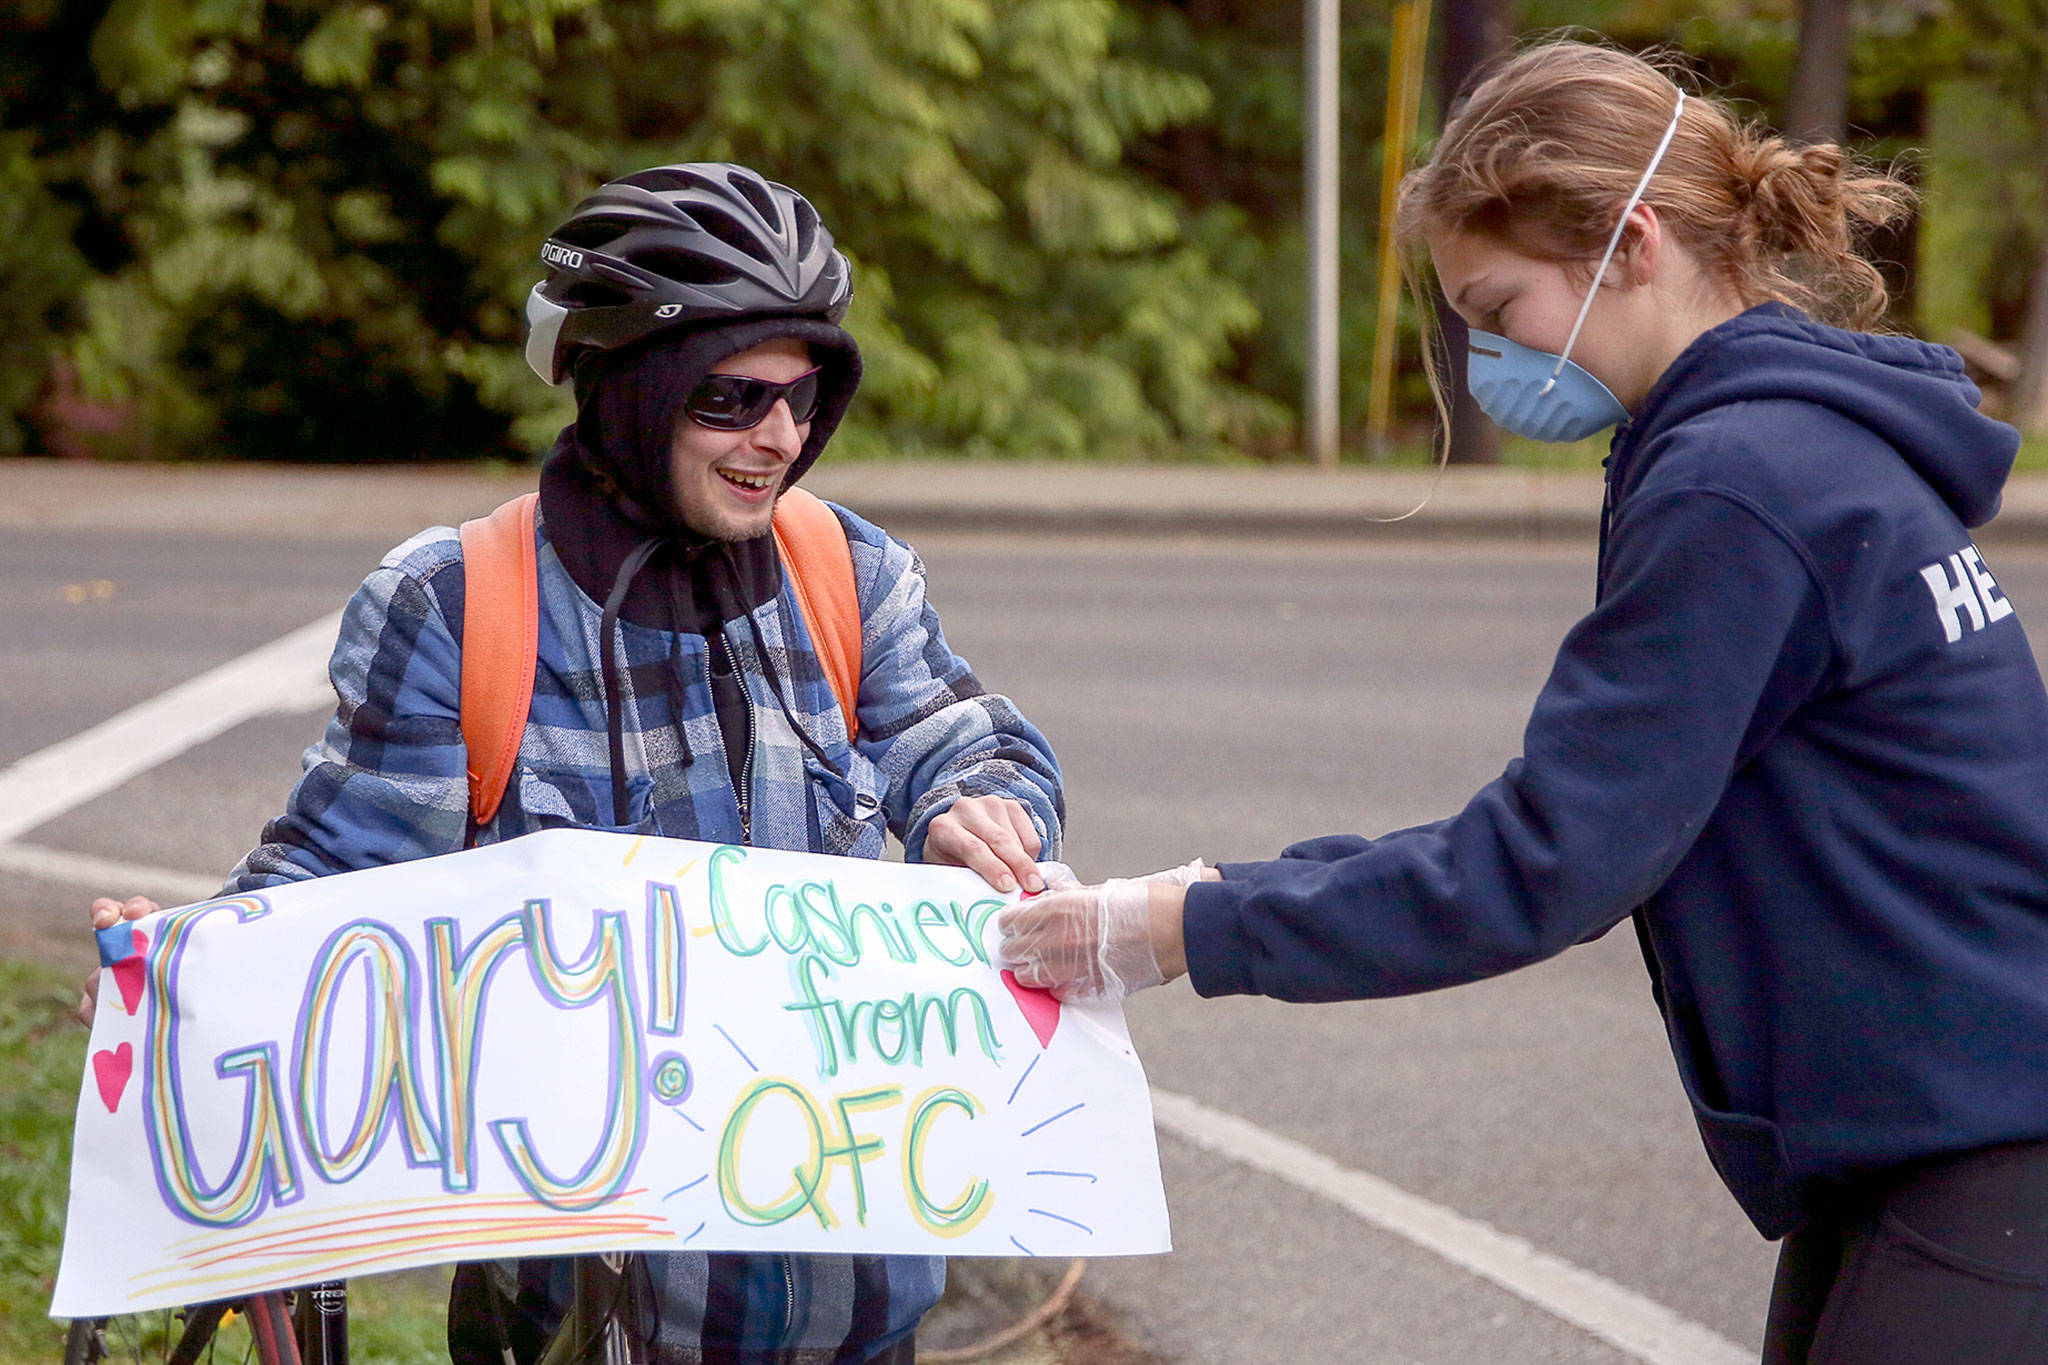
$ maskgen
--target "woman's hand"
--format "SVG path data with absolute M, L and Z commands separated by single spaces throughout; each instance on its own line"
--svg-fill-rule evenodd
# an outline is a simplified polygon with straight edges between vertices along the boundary
M 1160 883 L 1184 887 L 1198 880 L 1220 880 L 1220 874 L 1213 868 L 1206 866 L 1202 858 L 1196 858 L 1188 863 L 1142 876 L 1134 880 L 1146 883 Z
M 1064 999 L 1118 1000 L 1139 989 L 1163 983 L 1186 972 L 1182 925 L 1186 882 L 1113 879 L 1101 885 L 1055 890 L 1007 909 L 997 920 L 1002 936 L 999 952 L 1021 983 L 1045 988 Z M 1191 881 L 1200 878 L 1195 864 L 1183 871 Z
M 1027 809 L 1014 799 L 997 796 L 962 797 L 929 823 L 924 844 L 924 862 L 966 867 L 978 873 L 998 891 L 1022 890 L 1034 894 L 1045 889 L 1045 882 L 1035 863 L 1043 844 Z
M 94 931 L 105 929 L 125 920 L 135 920 L 157 912 L 163 907 L 146 897 L 134 896 L 123 902 L 104 896 L 93 901 L 89 913 Z M 95 1016 L 100 971 L 96 968 L 87 979 L 76 1012 L 81 1022 L 90 1028 Z

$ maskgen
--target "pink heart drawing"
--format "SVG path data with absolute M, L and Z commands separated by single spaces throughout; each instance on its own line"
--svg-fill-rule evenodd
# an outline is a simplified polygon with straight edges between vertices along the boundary
M 1021 1011 L 1043 1048 L 1047 1047 L 1058 1026 L 1061 1014 L 1061 1002 L 1050 991 L 1021 984 L 1010 969 L 1005 969 L 1000 973 L 1003 983 L 1016 1000 Z
M 135 947 L 135 954 L 116 963 L 110 968 L 117 986 L 124 1010 L 132 1016 L 143 994 L 145 980 L 147 937 L 140 929 L 131 930 Z
M 110 1114 L 117 1110 L 133 1068 L 133 1050 L 130 1043 L 124 1042 L 111 1051 L 104 1049 L 93 1054 L 91 1060 L 100 1095 Z

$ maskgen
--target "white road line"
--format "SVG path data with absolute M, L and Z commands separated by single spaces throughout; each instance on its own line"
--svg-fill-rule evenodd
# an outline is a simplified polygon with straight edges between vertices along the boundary
M 35 753 L 0 772 L 0 843 L 4 843 L 117 787 L 141 773 L 248 720 L 264 714 L 310 709 L 319 698 L 332 703 L 323 672 L 339 628 L 339 611 L 141 703 L 84 732 Z
M 1342 1206 L 1372 1224 L 1413 1243 L 1652 1365 L 1748 1365 L 1754 1354 L 1644 1296 L 1535 1247 L 1524 1240 L 1415 1196 L 1377 1177 L 1345 1167 L 1317 1151 L 1186 1096 L 1153 1089 L 1155 1120 L 1162 1130 L 1216 1154 L 1266 1172 Z
M 19 843 L 0 844 L 0 870 L 73 885 L 103 894 L 120 895 L 146 894 L 167 906 L 186 904 L 213 897 L 225 878 L 202 876 L 186 872 Z

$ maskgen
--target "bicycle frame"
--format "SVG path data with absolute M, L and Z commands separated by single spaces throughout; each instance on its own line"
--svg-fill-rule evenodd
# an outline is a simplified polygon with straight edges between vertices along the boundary
M 276 1291 L 243 1299 L 193 1305 L 181 1311 L 183 1325 L 165 1358 L 165 1365 L 195 1365 L 208 1351 L 229 1313 L 238 1313 L 247 1320 L 258 1365 L 348 1365 L 347 1301 L 345 1281 L 330 1281 L 293 1291 Z M 107 1339 L 108 1318 L 74 1321 L 67 1338 L 64 1365 L 95 1365 L 120 1358 Z

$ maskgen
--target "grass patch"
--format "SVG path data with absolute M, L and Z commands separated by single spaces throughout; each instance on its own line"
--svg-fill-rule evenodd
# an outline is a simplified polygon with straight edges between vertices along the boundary
M 60 1252 L 67 1197 L 71 1135 L 89 1036 L 72 1014 L 79 994 L 76 980 L 47 966 L 0 957 L 0 1075 L 9 1079 L 0 1092 L 0 1365 L 41 1365 L 61 1357 L 66 1327 L 46 1316 Z M 446 1361 L 445 1308 L 449 1268 L 436 1268 L 351 1280 L 351 1345 L 353 1358 L 397 1365 Z M 228 1358 L 236 1358 L 229 1335 L 221 1341 Z
M 0 958 L 0 1074 L 10 1079 L 0 1096 L 0 1360 L 47 1361 L 61 1357 L 65 1329 L 46 1315 L 57 1266 L 66 1201 L 70 1137 L 88 1037 L 72 1015 L 78 994 L 77 984 L 48 967 Z
M 349 1281 L 351 1359 L 399 1365 L 429 1365 L 447 1362 L 446 1305 L 452 1266 L 437 1266 Z

